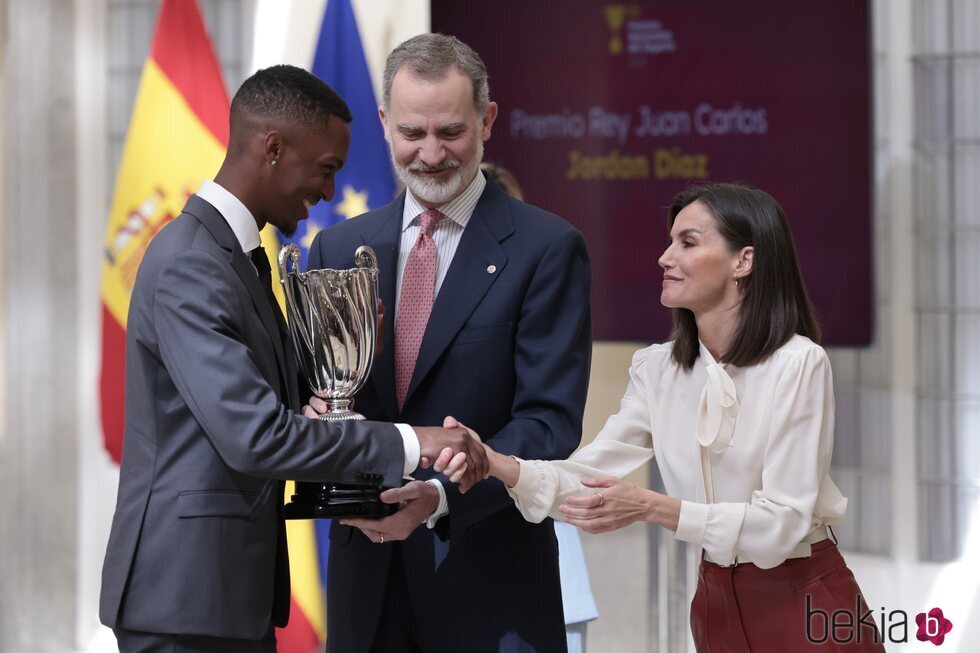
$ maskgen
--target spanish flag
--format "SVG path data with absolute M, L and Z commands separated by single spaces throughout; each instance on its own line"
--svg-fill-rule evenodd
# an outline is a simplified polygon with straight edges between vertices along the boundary
M 218 63 L 195 0 L 163 0 L 149 56 L 144 66 L 117 177 L 104 243 L 102 286 L 103 324 L 102 328 L 101 413 L 105 447 L 117 464 L 121 458 L 124 422 L 125 350 L 126 319 L 137 270 L 151 238 L 180 213 L 188 196 L 196 192 L 203 180 L 212 178 L 220 167 L 228 142 L 229 100 Z

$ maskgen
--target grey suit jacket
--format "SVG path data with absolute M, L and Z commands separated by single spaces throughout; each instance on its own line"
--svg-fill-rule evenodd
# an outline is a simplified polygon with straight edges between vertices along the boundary
M 254 269 L 225 220 L 211 204 L 192 195 L 182 214 L 153 239 L 141 264 L 132 295 L 127 327 L 126 418 L 118 497 L 103 570 L 100 618 L 105 625 L 140 631 L 255 639 L 265 634 L 271 622 L 282 627 L 288 618 L 289 584 L 284 522 L 282 518 L 283 480 L 356 482 L 359 474 L 381 474 L 387 486 L 400 485 L 405 460 L 402 439 L 394 425 L 369 422 L 326 423 L 310 420 L 295 412 L 301 404 L 292 348 L 284 337 Z

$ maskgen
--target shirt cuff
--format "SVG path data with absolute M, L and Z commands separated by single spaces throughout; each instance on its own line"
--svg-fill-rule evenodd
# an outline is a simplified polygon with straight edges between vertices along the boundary
M 406 424 L 395 424 L 395 425 L 402 437 L 404 446 L 405 458 L 403 474 L 407 476 L 416 470 L 419 464 L 420 456 L 420 445 L 417 435 L 412 427 Z
M 435 511 L 424 522 L 429 529 L 433 529 L 440 518 L 448 514 L 449 510 L 444 485 L 437 479 L 428 479 L 426 482 L 433 484 L 437 487 L 439 495 L 439 503 Z
M 679 540 L 700 545 L 702 545 L 707 522 L 709 505 L 682 500 L 677 529 L 674 536 Z
M 533 499 L 537 494 L 541 479 L 538 471 L 533 462 L 513 457 L 519 464 L 519 474 L 517 483 L 511 488 L 507 488 L 512 494 L 525 499 Z

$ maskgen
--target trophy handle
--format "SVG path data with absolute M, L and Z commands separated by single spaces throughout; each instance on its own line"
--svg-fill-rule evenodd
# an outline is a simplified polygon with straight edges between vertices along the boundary
M 300 253 L 299 247 L 293 243 L 286 243 L 280 250 L 278 257 L 278 263 L 280 279 L 283 289 L 290 335 L 298 352 L 306 349 L 312 351 L 312 337 L 305 326 L 303 318 L 303 311 L 298 307 L 296 293 L 303 295 L 302 276 L 299 269 Z M 292 264 L 293 273 L 287 272 L 288 263 Z
M 286 243 L 280 250 L 278 257 L 278 263 L 280 275 L 280 282 L 285 285 L 285 281 L 287 273 L 287 263 L 291 262 L 294 273 L 299 273 L 300 249 L 295 243 Z
M 376 255 L 374 251 L 370 246 L 362 245 L 356 250 L 354 258 L 356 266 L 359 268 L 369 268 L 376 276 L 378 271 L 378 267 Z

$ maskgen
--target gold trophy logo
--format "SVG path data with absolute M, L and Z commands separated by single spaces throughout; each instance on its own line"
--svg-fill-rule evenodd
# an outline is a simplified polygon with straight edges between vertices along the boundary
M 609 4 L 604 7 L 604 16 L 611 33 L 608 49 L 610 54 L 614 55 L 618 55 L 622 54 L 624 48 L 622 35 L 621 32 L 627 18 L 634 18 L 638 16 L 640 12 L 640 8 L 636 5 L 616 4 Z

